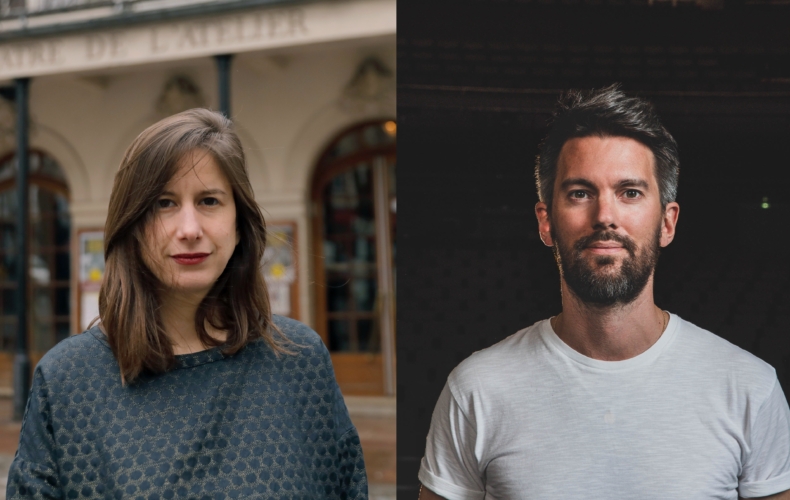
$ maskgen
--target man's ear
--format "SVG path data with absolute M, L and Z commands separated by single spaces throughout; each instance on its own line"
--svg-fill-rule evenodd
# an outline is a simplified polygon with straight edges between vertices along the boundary
M 679 215 L 679 204 L 675 202 L 671 202 L 666 205 L 662 218 L 661 227 L 660 247 L 667 247 L 674 239 L 676 227 Z
M 551 235 L 551 225 L 547 205 L 543 202 L 538 202 L 535 207 L 535 212 L 538 222 L 539 234 L 541 239 L 546 246 L 553 247 L 554 244 Z

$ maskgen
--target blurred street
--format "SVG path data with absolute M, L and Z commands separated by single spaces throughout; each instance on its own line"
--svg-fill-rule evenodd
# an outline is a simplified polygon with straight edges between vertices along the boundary
M 13 401 L 12 397 L 0 397 L 0 500 L 5 500 L 6 496 L 6 488 L 8 471 L 18 445 L 19 435 L 21 424 L 13 421 Z
M 370 486 L 370 500 L 395 500 L 396 462 L 396 436 L 395 403 L 394 398 L 376 398 L 347 396 L 346 402 L 353 420 L 358 430 L 362 444 Z M 13 411 L 12 399 L 8 397 L 0 397 L 0 500 L 5 500 L 8 469 L 12 461 L 18 444 L 20 424 L 12 421 Z

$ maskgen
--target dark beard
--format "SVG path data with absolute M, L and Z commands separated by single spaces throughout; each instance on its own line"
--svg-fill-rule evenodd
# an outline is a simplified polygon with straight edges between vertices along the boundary
M 586 304 L 599 307 L 609 307 L 615 305 L 625 305 L 634 301 L 645 288 L 656 266 L 660 250 L 661 227 L 659 226 L 654 239 L 646 246 L 638 257 L 636 256 L 637 246 L 633 240 L 610 231 L 599 231 L 589 236 L 584 237 L 575 242 L 572 249 L 567 248 L 557 237 L 552 228 L 552 237 L 555 243 L 553 250 L 561 274 L 570 289 Z M 621 243 L 630 256 L 624 258 L 619 272 L 615 274 L 605 272 L 604 268 L 615 265 L 616 259 L 611 256 L 599 256 L 594 258 L 594 266 L 590 265 L 589 261 L 582 256 L 582 251 L 594 242 L 611 240 Z

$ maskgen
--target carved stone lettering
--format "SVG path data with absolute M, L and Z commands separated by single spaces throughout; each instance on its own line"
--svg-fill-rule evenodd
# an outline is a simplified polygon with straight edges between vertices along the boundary
M 203 22 L 196 22 L 182 25 L 178 31 L 179 36 L 177 46 L 180 49 L 186 47 L 192 49 L 205 47 L 208 43 L 207 28 L 207 23 Z
M 88 35 L 86 38 L 86 55 L 89 60 L 97 60 L 102 58 L 106 50 L 106 45 L 105 40 L 103 35 Z
M 151 51 L 154 53 L 160 53 L 164 52 L 168 49 L 169 45 L 165 32 L 166 29 L 171 28 L 168 26 L 164 27 L 155 27 L 151 28 L 150 34 L 151 46 Z
M 290 9 L 278 11 L 257 13 L 252 19 L 253 27 L 250 39 L 286 37 L 303 34 L 307 34 L 307 30 L 305 20 L 305 13 L 303 9 Z
M 305 11 L 301 9 L 290 9 L 288 12 L 289 25 L 291 29 L 291 35 L 303 34 L 301 35 L 307 34 L 307 29 L 305 23 Z
M 86 44 L 86 56 L 89 61 L 99 61 L 105 59 L 113 59 L 124 56 L 126 52 L 120 33 L 110 33 L 108 34 L 95 34 L 87 35 L 85 40 Z
M 265 20 L 265 15 L 262 13 L 256 13 L 253 18 L 253 29 L 250 38 L 254 40 L 260 39 L 262 35 L 262 31 Z
M 7 44 L 0 44 L 0 77 L 4 73 L 11 77 L 24 74 L 30 70 L 30 76 L 68 65 L 80 70 L 85 67 L 98 67 L 111 61 L 115 64 L 136 63 L 139 49 L 149 44 L 148 56 L 157 59 L 170 59 L 179 57 L 181 52 L 188 53 L 195 51 L 203 53 L 216 47 L 223 47 L 222 50 L 235 51 L 236 44 L 253 44 L 253 49 L 257 42 L 303 36 L 309 34 L 306 19 L 309 9 L 297 8 L 282 8 L 250 13 L 217 16 L 203 20 L 167 23 L 138 28 L 128 28 L 71 35 L 65 37 Z M 238 50 L 249 50 L 249 47 L 238 47 Z M 134 53 L 132 60 L 124 61 Z
M 52 40 L 45 43 L 46 51 L 46 59 L 48 63 L 54 66 L 57 65 L 61 65 L 64 61 L 62 56 L 61 47 L 61 40 Z
M 4 47 L 0 46 L 0 69 L 18 69 L 22 67 L 23 55 L 23 47 L 16 45 L 14 46 L 6 46 Z
M 108 38 L 109 40 L 109 53 L 112 58 L 122 57 L 126 55 L 126 47 L 121 33 L 114 32 L 109 34 Z
M 33 69 L 50 66 L 54 66 L 61 63 L 59 47 L 59 41 L 39 41 L 35 42 L 0 47 L 0 71 L 5 70 L 12 70 Z
M 46 48 L 45 44 L 41 43 L 33 43 L 29 48 L 29 66 L 33 67 L 46 65 L 48 61 L 45 56 L 45 52 Z
M 233 37 L 231 31 L 228 20 L 223 19 L 213 24 L 216 32 L 216 44 L 221 45 L 231 42 Z
M 288 17 L 286 13 L 281 11 L 270 12 L 267 18 L 267 23 L 268 31 L 267 36 L 270 38 L 274 38 L 286 34 L 288 30 Z
M 234 33 L 237 40 L 242 41 L 246 41 L 244 26 L 245 28 L 244 18 L 240 16 L 235 16 L 232 20 Z

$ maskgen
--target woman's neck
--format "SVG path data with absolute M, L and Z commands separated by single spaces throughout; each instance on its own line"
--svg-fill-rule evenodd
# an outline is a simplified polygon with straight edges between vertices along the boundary
M 195 316 L 203 297 L 186 296 L 182 295 L 175 297 L 162 297 L 159 313 L 165 332 L 171 344 L 175 355 L 188 354 L 205 350 L 209 348 L 200 341 L 195 325 Z M 204 325 L 208 334 L 217 340 L 224 341 L 227 333 L 215 329 L 206 321 Z

